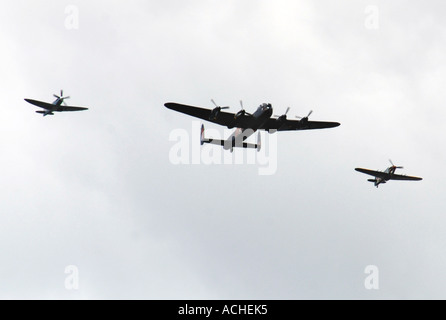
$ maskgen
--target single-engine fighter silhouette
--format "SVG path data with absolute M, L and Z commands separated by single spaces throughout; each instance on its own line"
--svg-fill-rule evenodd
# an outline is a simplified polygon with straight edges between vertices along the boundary
M 87 110 L 89 109 L 85 107 L 67 106 L 64 100 L 71 98 L 69 96 L 65 97 L 63 95 L 63 90 L 61 90 L 60 95 L 60 96 L 54 94 L 53 96 L 57 99 L 52 103 L 48 103 L 31 99 L 25 99 L 25 101 L 29 103 L 44 109 L 46 110 L 40 110 L 36 111 L 36 113 L 43 114 L 43 116 L 52 115 L 54 115 L 54 112 L 77 111 Z
M 355 170 L 362 173 L 371 175 L 375 177 L 375 179 L 368 179 L 369 182 L 373 182 L 378 189 L 379 184 L 384 183 L 390 180 L 396 180 L 415 181 L 419 181 L 423 178 L 410 176 L 395 174 L 396 169 L 403 169 L 403 166 L 395 166 L 391 160 L 389 160 L 392 166 L 387 168 L 385 171 L 376 171 L 367 169 L 359 168 L 355 168 Z

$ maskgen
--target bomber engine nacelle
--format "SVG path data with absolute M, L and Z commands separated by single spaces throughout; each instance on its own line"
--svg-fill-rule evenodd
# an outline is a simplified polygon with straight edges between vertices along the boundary
M 211 112 L 210 116 L 209 117 L 210 120 L 216 120 L 220 112 L 225 109 L 229 109 L 229 106 L 226 106 L 222 107 L 217 105 L 213 99 L 211 99 L 211 101 L 215 106 L 215 107 Z
M 302 127 L 306 127 L 308 124 L 309 118 L 312 113 L 313 113 L 312 109 L 306 117 L 301 117 L 297 116 L 296 118 L 300 119 L 300 124 Z
M 280 129 L 285 125 L 287 118 L 287 113 L 289 112 L 290 108 L 291 107 L 288 107 L 283 115 L 277 116 L 279 115 L 275 115 L 273 116 L 278 118 L 276 118 L 276 122 L 278 123 L 278 129 Z
M 246 115 L 250 115 L 250 114 L 246 112 L 243 105 L 243 101 L 241 99 L 240 102 L 241 110 L 237 112 L 234 116 L 234 120 L 236 120 Z
M 236 120 L 245 115 L 246 113 L 246 111 L 242 109 L 243 110 L 238 111 L 234 116 L 235 121 Z
M 218 107 L 214 108 L 211 112 L 209 119 L 212 120 L 216 120 L 218 116 L 222 109 L 227 109 L 230 107 Z

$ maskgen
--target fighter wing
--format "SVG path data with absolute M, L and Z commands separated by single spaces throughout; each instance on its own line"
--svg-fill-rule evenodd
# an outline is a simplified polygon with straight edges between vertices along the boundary
M 63 105 L 59 106 L 53 111 L 60 111 L 58 112 L 67 111 L 78 111 L 87 110 L 89 109 L 85 107 L 69 106 L 61 106 Z
M 248 120 L 251 117 L 247 115 L 242 115 L 235 120 L 235 114 L 221 111 L 218 114 L 216 118 L 211 118 L 212 110 L 199 107 L 185 105 L 181 104 L 173 103 L 166 103 L 165 106 L 167 108 L 205 120 L 225 126 L 232 127 L 236 126 L 242 128 L 249 126 Z
M 29 103 L 44 109 L 49 110 L 53 110 L 54 106 L 53 104 L 48 103 L 31 99 L 25 99 L 25 101 Z
M 419 177 L 417 177 L 409 176 L 393 174 L 390 177 L 391 180 L 402 180 L 415 181 L 419 181 L 423 179 Z
M 285 119 L 284 121 L 280 121 L 276 119 L 270 118 L 262 127 L 261 129 L 268 130 L 288 131 L 295 130 L 300 130 L 319 129 L 338 127 L 341 124 L 337 122 L 329 122 L 313 121 L 291 120 Z
M 384 179 L 388 179 L 390 175 L 384 172 L 371 170 L 367 169 L 359 168 L 355 168 L 356 171 L 366 174 L 371 175 L 375 177 L 378 177 Z
M 57 106 L 56 105 L 40 101 L 29 99 L 25 99 L 27 102 L 36 106 L 43 108 L 47 110 L 62 112 L 63 111 L 77 111 L 86 110 L 89 108 L 83 107 L 69 106 L 65 106 L 61 105 Z

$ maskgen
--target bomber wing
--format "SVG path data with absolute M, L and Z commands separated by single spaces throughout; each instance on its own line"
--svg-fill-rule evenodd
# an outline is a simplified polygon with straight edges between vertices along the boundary
M 290 120 L 286 119 L 282 121 L 279 121 L 276 119 L 271 118 L 263 125 L 261 129 L 268 130 L 287 131 L 300 130 L 319 129 L 338 127 L 341 124 L 337 122 L 310 121 L 294 120 Z
M 243 115 L 235 119 L 235 114 L 226 112 L 220 111 L 215 119 L 211 117 L 212 110 L 199 107 L 180 104 L 174 103 L 166 103 L 165 106 L 170 109 L 176 111 L 198 118 L 221 125 L 229 127 L 233 127 L 236 126 L 242 128 L 249 128 L 249 120 L 251 117 L 247 115 Z

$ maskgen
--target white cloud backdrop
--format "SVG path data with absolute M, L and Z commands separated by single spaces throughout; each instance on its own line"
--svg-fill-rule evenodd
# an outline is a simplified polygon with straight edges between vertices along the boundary
M 81 1 L 22 1 L 4 1 L 0 13 L 1 56 L 0 100 L 3 115 L 0 120 L 2 186 L 0 190 L 0 298 L 123 299 L 383 299 L 444 298 L 444 247 L 446 243 L 443 201 L 445 153 L 443 149 L 445 23 L 441 14 L 444 4 L 438 0 L 421 3 L 413 1 L 317 1 Z M 241 98 L 249 112 L 264 102 L 271 102 L 279 115 L 291 106 L 290 116 L 303 115 L 314 109 L 312 119 L 342 122 L 339 128 L 309 132 L 294 132 L 278 134 L 277 174 L 259 177 L 256 165 L 173 165 L 169 160 L 169 133 L 178 128 L 190 130 L 193 119 L 163 107 L 168 100 L 211 108 L 211 98 L 235 111 Z M 391 182 L 376 189 L 354 167 L 385 169 L 389 158 L 406 168 L 401 172 L 425 177 L 420 183 Z M 89 111 L 42 118 L 22 99 L 30 98 L 48 101 L 62 88 L 70 97 L 69 104 L 89 106 Z M 377 265 L 380 272 L 380 290 L 365 290 L 365 266 Z M 79 290 L 65 290 L 65 269 L 69 264 L 79 267 Z M 68 30 L 65 26 L 69 4 L 79 9 L 79 29 Z M 379 29 L 368 29 L 365 25 L 370 4 L 379 9 Z M 208 123 L 207 128 L 224 130 Z

